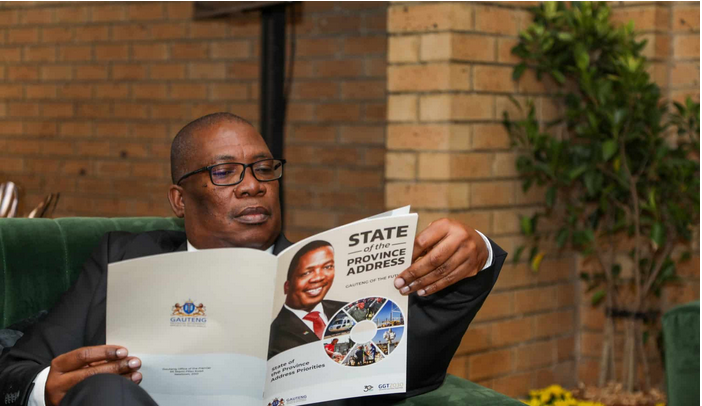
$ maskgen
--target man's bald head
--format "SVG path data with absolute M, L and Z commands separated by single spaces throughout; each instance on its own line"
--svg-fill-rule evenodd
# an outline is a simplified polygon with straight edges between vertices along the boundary
M 171 172 L 173 185 L 189 170 L 191 161 L 192 153 L 196 145 L 194 142 L 199 132 L 222 122 L 228 122 L 253 126 L 249 121 L 237 115 L 226 112 L 218 112 L 201 117 L 192 121 L 182 128 L 175 137 L 172 142 L 171 149 Z

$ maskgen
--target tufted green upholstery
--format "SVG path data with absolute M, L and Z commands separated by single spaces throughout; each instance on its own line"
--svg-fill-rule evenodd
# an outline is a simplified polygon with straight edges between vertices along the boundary
M 60 296 L 78 276 L 84 262 L 95 248 L 104 233 L 111 231 L 143 232 L 153 230 L 183 230 L 183 220 L 172 218 L 141 217 L 137 218 L 74 218 L 46 219 L 0 219 L 0 291 L 4 293 L 0 300 L 0 320 L 3 328 L 34 315 L 41 310 L 50 309 Z M 442 387 L 429 393 L 411 398 L 398 404 L 407 406 L 462 405 L 483 405 L 487 406 L 518 405 L 522 403 L 499 393 L 449 374 Z
M 143 218 L 76 218 L 44 219 L 0 219 L 0 290 L 3 294 L 0 303 L 0 313 L 1 329 L 35 314 L 41 310 L 50 309 L 60 296 L 77 277 L 81 270 L 83 263 L 97 246 L 103 234 L 110 231 L 121 231 L 140 232 L 160 229 L 183 230 L 182 220 L 174 218 L 141 217 Z

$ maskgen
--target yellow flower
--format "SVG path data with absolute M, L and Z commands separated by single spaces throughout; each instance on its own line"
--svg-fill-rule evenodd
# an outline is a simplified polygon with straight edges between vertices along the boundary
M 666 404 L 661 402 L 662 403 L 658 403 L 654 406 L 666 406 Z
M 552 394 L 547 391 L 545 391 L 541 393 L 540 398 L 541 402 L 546 403 L 547 403 L 550 401 Z

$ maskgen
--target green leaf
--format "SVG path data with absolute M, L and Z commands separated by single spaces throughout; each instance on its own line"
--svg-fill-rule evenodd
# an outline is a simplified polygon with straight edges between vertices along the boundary
M 599 290 L 593 294 L 591 300 L 591 302 L 592 306 L 596 306 L 605 298 L 606 294 L 607 293 L 603 290 Z
M 590 58 L 584 46 L 581 45 L 576 47 L 574 51 L 575 53 L 574 57 L 575 57 L 576 65 L 582 72 L 588 68 L 590 62 Z
M 516 65 L 513 71 L 512 77 L 515 81 L 520 79 L 527 67 L 527 65 L 523 62 L 517 65 Z
M 551 71 L 551 74 L 556 81 L 560 84 L 564 84 L 566 80 L 566 79 L 563 73 L 558 70 L 555 70 L 555 69 Z
M 562 41 L 565 42 L 569 42 L 573 41 L 574 38 L 572 34 L 567 32 L 560 32 L 557 34 L 557 38 Z
M 556 240 L 558 248 L 564 248 L 562 247 L 566 244 L 569 234 L 569 232 L 567 228 L 563 227 L 564 228 L 561 228 L 557 235 Z
M 520 257 L 523 252 L 525 248 L 525 246 L 518 246 L 514 255 L 513 262 L 516 263 L 519 261 Z
M 554 186 L 550 186 L 547 190 L 546 195 L 546 203 L 548 207 L 553 207 L 555 203 L 556 197 L 556 189 Z
M 528 216 L 521 216 L 520 223 L 522 233 L 527 236 L 531 236 L 533 233 L 532 221 L 530 217 Z
M 655 222 L 652 226 L 651 231 L 651 240 L 655 243 L 657 247 L 661 247 L 665 241 L 665 230 L 663 224 L 659 222 Z
M 616 153 L 618 149 L 618 143 L 614 140 L 606 140 L 602 145 L 602 157 L 604 161 L 609 161 Z M 616 117 L 616 112 L 615 115 Z
M 571 181 L 574 180 L 587 170 L 587 165 L 580 165 L 574 169 L 569 172 L 568 176 Z

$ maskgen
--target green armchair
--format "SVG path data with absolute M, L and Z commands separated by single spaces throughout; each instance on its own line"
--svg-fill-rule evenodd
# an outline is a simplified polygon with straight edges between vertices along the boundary
M 41 311 L 50 309 L 78 276 L 84 262 L 95 248 L 104 233 L 111 231 L 143 232 L 153 230 L 183 230 L 183 221 L 175 218 L 144 217 L 140 218 L 72 218 L 48 219 L 0 219 L 0 291 L 4 292 L 0 305 L 0 328 L 24 325 Z M 402 405 L 426 406 L 433 405 L 521 405 L 522 403 L 506 396 L 455 376 L 448 376 L 443 386 L 435 391 L 398 403 Z

